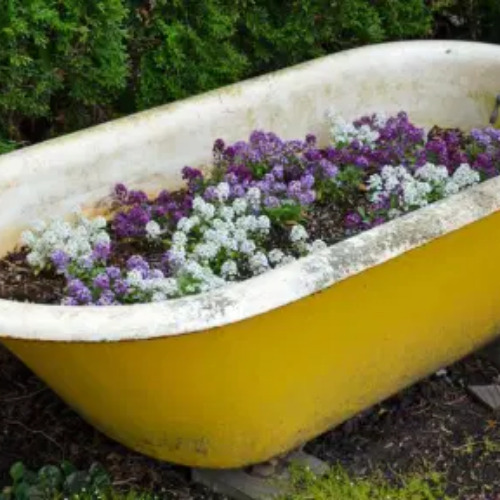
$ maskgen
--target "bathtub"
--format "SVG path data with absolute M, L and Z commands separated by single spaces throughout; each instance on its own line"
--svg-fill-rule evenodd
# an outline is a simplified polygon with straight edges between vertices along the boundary
M 36 373 L 78 413 L 105 434 L 131 448 L 158 459 L 197 467 L 232 468 L 260 462 L 297 446 L 496 338 L 500 331 L 500 177 L 255 278 L 208 293 L 160 303 L 115 307 L 73 307 L 40 305 L 0 300 L 0 341 Z M 343 52 L 0 156 L 0 251 L 4 253 L 15 246 L 21 231 L 35 219 L 69 212 L 76 204 L 95 212 L 107 210 L 111 187 L 118 181 L 151 191 L 181 185 L 181 167 L 209 164 L 213 141 L 220 136 L 229 142 L 247 138 L 253 128 L 271 130 L 288 139 L 314 132 L 325 142 L 328 135 L 325 110 L 332 107 L 348 119 L 372 112 L 394 113 L 404 108 L 417 124 L 470 128 L 487 124 L 500 88 L 500 46 L 445 41 L 384 44 Z

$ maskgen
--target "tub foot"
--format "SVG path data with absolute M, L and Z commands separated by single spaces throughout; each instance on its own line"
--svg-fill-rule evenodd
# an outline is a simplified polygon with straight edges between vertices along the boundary
M 192 477 L 195 482 L 202 484 L 216 492 L 237 500 L 268 500 L 285 494 L 290 487 L 290 464 L 297 464 L 309 468 L 318 475 L 324 475 L 329 469 L 327 464 L 316 458 L 301 451 L 296 451 L 273 459 L 268 462 L 245 469 L 215 470 L 207 469 L 192 469 Z

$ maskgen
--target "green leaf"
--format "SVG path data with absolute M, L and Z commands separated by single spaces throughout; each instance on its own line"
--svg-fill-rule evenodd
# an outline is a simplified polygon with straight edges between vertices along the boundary
M 21 462 L 17 462 L 13 464 L 13 465 L 10 469 L 10 475 L 14 482 L 14 484 L 21 482 L 24 477 L 26 469 L 25 468 L 24 464 Z
M 67 477 L 64 484 L 64 491 L 72 496 L 81 492 L 83 488 L 87 488 L 90 482 L 89 477 L 87 473 L 82 471 L 74 472 Z
M 60 469 L 53 465 L 48 465 L 41 468 L 38 474 L 39 479 L 41 483 L 47 486 L 52 489 L 56 490 L 61 486 L 63 479 L 63 475 Z

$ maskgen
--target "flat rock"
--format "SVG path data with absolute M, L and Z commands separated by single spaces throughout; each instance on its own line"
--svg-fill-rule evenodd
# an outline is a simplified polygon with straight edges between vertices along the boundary
M 246 469 L 228 469 L 224 470 L 192 469 L 192 479 L 216 492 L 237 500 L 269 500 L 284 495 L 291 487 L 289 468 L 292 463 L 308 468 L 318 475 L 325 475 L 329 469 L 327 464 L 315 457 L 300 451 L 291 454 L 284 459 L 280 460 L 280 464 L 276 468 L 276 474 L 251 475 Z
M 468 387 L 468 391 L 473 395 L 480 401 L 491 409 L 495 411 L 500 410 L 500 384 L 489 384 L 491 385 L 471 386 Z

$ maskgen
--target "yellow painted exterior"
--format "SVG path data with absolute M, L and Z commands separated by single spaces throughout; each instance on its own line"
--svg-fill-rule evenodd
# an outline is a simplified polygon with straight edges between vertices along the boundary
M 69 343 L 41 341 L 1 340 L 82 415 L 103 432 L 130 447 L 153 457 L 192 466 L 215 467 L 235 467 L 257 462 L 291 449 L 441 367 L 454 361 L 493 339 L 500 329 L 500 212 L 339 283 L 317 294 L 271 312 L 231 325 L 199 333 L 145 340 L 104 343 Z

